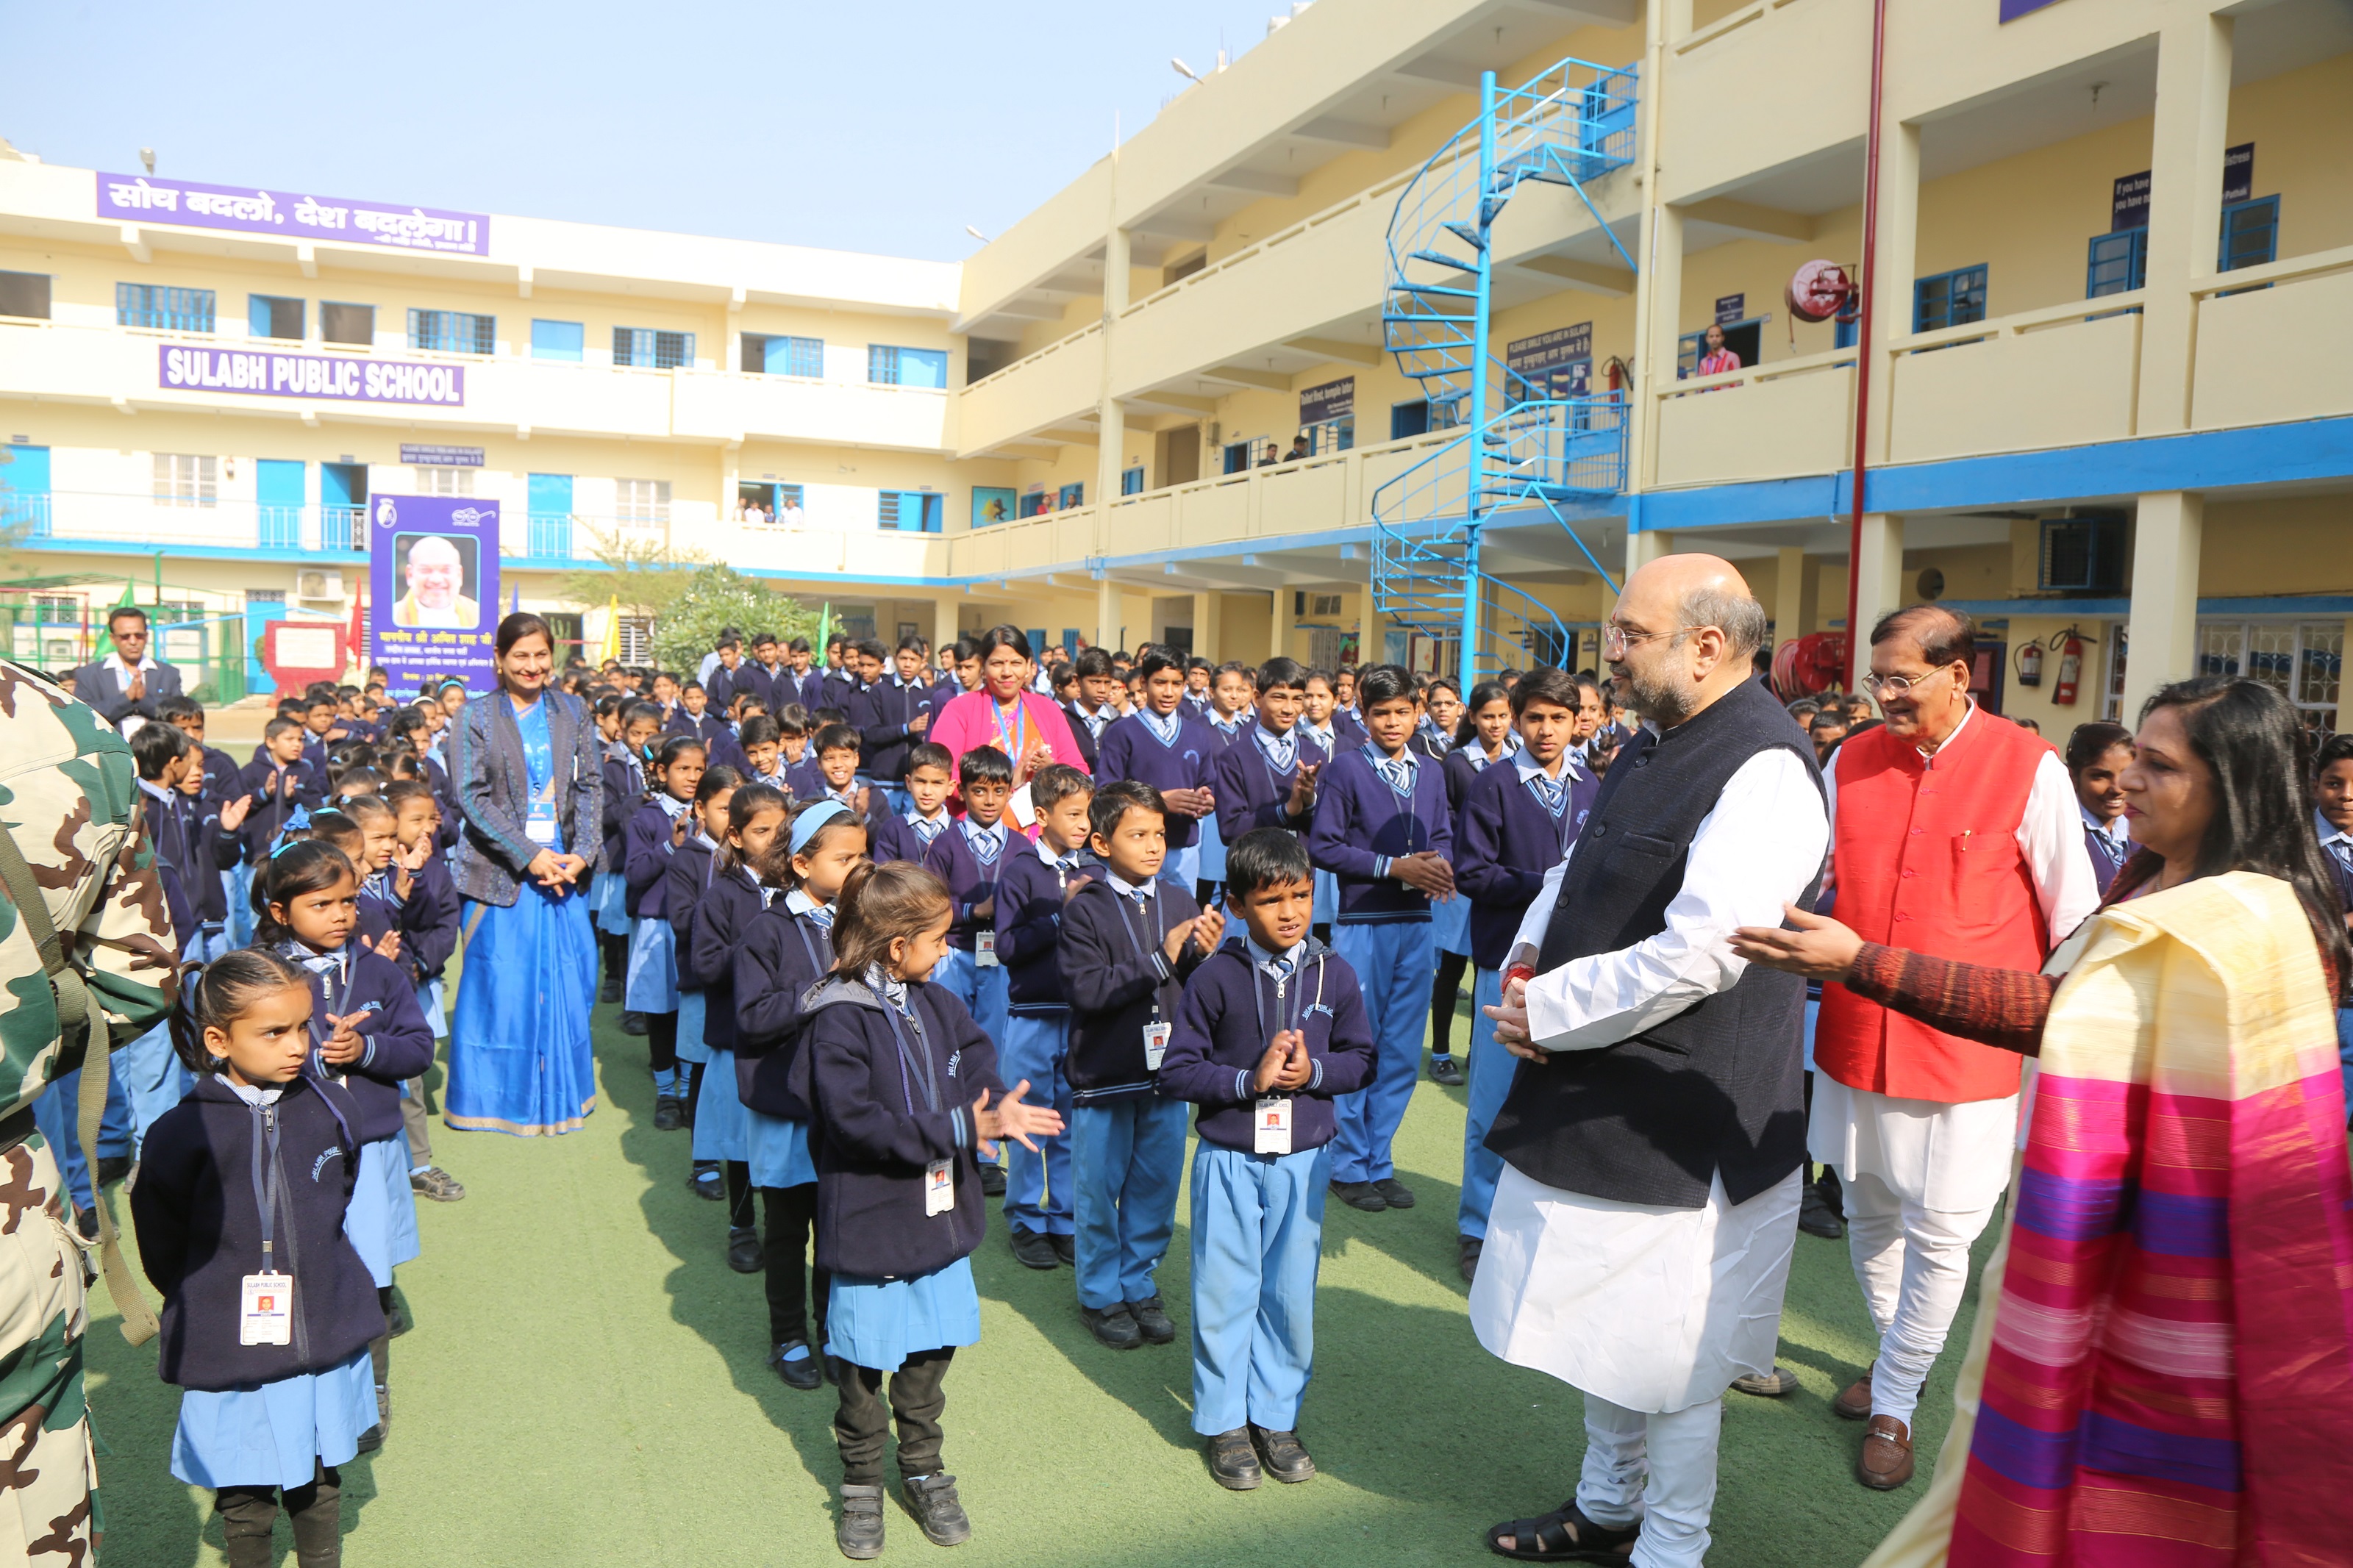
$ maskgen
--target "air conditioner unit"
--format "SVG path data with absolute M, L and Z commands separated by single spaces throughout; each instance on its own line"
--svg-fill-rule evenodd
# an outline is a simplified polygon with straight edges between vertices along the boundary
M 299 600 L 341 601 L 344 595 L 343 574 L 339 571 L 317 570 L 303 570 L 297 573 L 295 592 Z

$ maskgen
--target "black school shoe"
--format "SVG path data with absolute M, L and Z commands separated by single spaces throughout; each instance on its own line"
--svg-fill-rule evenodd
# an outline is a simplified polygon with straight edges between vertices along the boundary
M 880 1556 L 884 1544 L 883 1492 L 882 1486 L 844 1484 L 840 1490 L 840 1513 L 837 1525 L 837 1545 L 845 1557 L 861 1562 Z
M 1476 1273 L 1483 1248 L 1483 1238 L 1466 1236 L 1458 1237 L 1458 1268 L 1466 1284 L 1474 1283 Z
M 813 1351 L 798 1358 L 787 1359 L 787 1352 L 796 1348 L 808 1349 L 805 1342 L 796 1340 L 783 1343 L 769 1356 L 768 1362 L 786 1385 L 799 1391 L 815 1391 L 826 1382 L 823 1359 Z
M 1176 1337 L 1176 1327 L 1166 1313 L 1161 1298 L 1157 1294 L 1139 1301 L 1126 1303 L 1128 1313 L 1134 1322 L 1145 1342 L 1158 1345 L 1171 1343 Z
M 1003 1197 L 1007 1189 L 1007 1178 L 1003 1165 L 996 1163 L 985 1163 L 980 1166 L 982 1190 L 985 1197 Z
M 1010 1250 L 1017 1260 L 1028 1268 L 1039 1270 L 1052 1270 L 1060 1267 L 1060 1260 L 1049 1237 L 1039 1233 L 1019 1226 L 1008 1226 Z
M 1248 1429 L 1267 1473 L 1283 1484 L 1297 1484 L 1312 1479 L 1317 1472 L 1314 1462 L 1293 1431 L 1272 1431 L 1253 1426 Z
M 617 973 L 608 973 L 603 978 L 598 999 L 600 1005 L 609 1005 L 622 1000 L 622 979 Z
M 1445 1087 L 1462 1087 L 1467 1081 L 1459 1058 L 1450 1053 L 1433 1053 L 1429 1062 L 1429 1075 L 1431 1081 Z
M 1075 1237 L 1071 1235 L 1054 1234 L 1048 1238 L 1060 1265 L 1075 1268 Z
M 1379 1194 L 1388 1208 L 1402 1210 L 1412 1209 L 1418 1201 L 1412 1190 L 1393 1177 L 1382 1179 L 1370 1184 Z
M 730 1268 L 740 1274 L 752 1274 L 765 1269 L 765 1253 L 757 1231 L 751 1227 L 732 1227 L 729 1231 L 729 1245 L 726 1256 Z
M 1375 1187 L 1374 1184 L 1364 1182 L 1345 1182 L 1335 1179 L 1329 1184 L 1330 1193 L 1350 1206 L 1367 1213 L 1382 1212 L 1390 1206 L 1388 1201 Z
M 664 1131 L 680 1130 L 685 1125 L 682 1104 L 675 1096 L 661 1092 L 657 1098 L 653 1121 L 654 1130 Z
M 716 1161 L 694 1161 L 688 1184 L 697 1196 L 712 1201 L 724 1201 L 725 1194 L 720 1163 Z
M 1248 1426 L 1211 1436 L 1205 1440 L 1205 1450 L 1210 1473 L 1221 1487 L 1237 1491 L 1254 1489 L 1262 1484 L 1263 1475 Z
M 961 1505 L 953 1475 L 938 1473 L 924 1477 L 906 1479 L 902 1484 L 905 1503 L 928 1541 L 945 1547 L 968 1542 L 972 1532 L 969 1520 Z
M 644 1013 L 637 1011 L 626 1010 L 622 1014 L 620 1026 L 623 1032 L 630 1036 L 642 1037 L 649 1033 Z
M 1143 1342 L 1140 1327 L 1125 1304 L 1118 1304 L 1103 1309 L 1092 1309 L 1081 1304 L 1080 1310 L 1082 1319 L 1098 1342 L 1109 1348 L 1123 1350 L 1134 1348 Z

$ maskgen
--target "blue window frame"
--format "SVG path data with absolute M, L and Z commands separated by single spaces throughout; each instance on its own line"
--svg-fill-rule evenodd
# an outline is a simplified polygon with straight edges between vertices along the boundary
M 947 384 L 948 357 L 946 352 L 870 344 L 869 380 L 871 384 L 924 388 L 944 389 Z
M 216 330 L 216 296 L 213 290 L 120 282 L 116 288 L 119 326 L 210 333 Z
M 2136 227 L 2092 237 L 2088 245 L 2086 298 L 2096 298 L 2139 289 L 2145 285 L 2147 260 L 2147 229 Z
M 878 524 L 881 528 L 906 531 L 942 532 L 944 515 L 944 496 L 938 492 L 883 490 L 879 492 Z
M 615 365 L 670 369 L 692 366 L 696 339 L 694 333 L 617 327 L 613 330 L 613 357 Z
M 585 326 L 581 322 L 535 319 L 532 322 L 532 353 L 533 358 L 570 362 L 582 362 L 585 351 Z
M 2280 196 L 2275 195 L 2229 205 L 2221 209 L 2219 270 L 2225 272 L 2272 262 L 2276 256 Z
M 1071 482 L 1060 486 L 1058 494 L 1058 510 L 1078 507 L 1084 504 L 1084 482 Z
M 306 302 L 303 299 L 251 294 L 248 298 L 248 330 L 250 336 L 299 341 L 306 336 Z
M 824 373 L 824 346 L 822 339 L 804 337 L 744 333 L 743 370 L 750 373 L 821 379 Z
M 573 553 L 573 475 L 533 473 L 528 476 L 528 510 L 527 552 L 532 558 L 542 560 L 569 560 Z
M 1430 405 L 1426 399 L 1416 399 L 1392 404 L 1389 439 L 1398 440 L 1426 434 L 1430 427 Z
M 409 343 L 411 350 L 464 353 L 488 355 L 495 353 L 495 316 L 454 311 L 411 309 L 407 311 Z
M 263 549 L 300 549 L 304 510 L 308 501 L 307 465 L 304 461 L 262 458 L 256 461 L 257 518 L 257 544 Z
M 1141 494 L 1145 489 L 1145 471 L 1141 465 L 1124 469 L 1121 478 L 1121 495 L 1125 496 Z
M 1989 267 L 1981 264 L 1915 279 L 1914 331 L 1922 332 L 1983 321 L 1986 316 Z
M 29 537 L 49 537 L 52 533 L 50 454 L 49 447 L 13 444 L 0 447 L 0 527 L 23 530 Z

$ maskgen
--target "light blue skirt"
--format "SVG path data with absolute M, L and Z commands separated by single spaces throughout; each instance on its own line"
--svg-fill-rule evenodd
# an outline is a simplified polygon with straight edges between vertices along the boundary
M 419 1256 L 420 1248 L 413 1190 L 409 1184 L 411 1163 L 405 1134 L 397 1133 L 361 1145 L 355 1188 L 346 1211 L 344 1232 L 379 1289 L 393 1284 L 393 1268 Z
M 1198 819 L 1198 877 L 1202 880 L 1222 883 L 1226 877 L 1227 848 L 1222 838 L 1216 814 Z
M 711 1048 L 692 1124 L 691 1157 L 695 1160 L 749 1161 L 750 1110 L 743 1104 L 738 1090 L 734 1052 L 724 1048 Z M 685 1021 L 682 1009 L 681 1034 L 682 1048 L 685 1036 Z M 690 994 L 691 1000 L 702 1001 L 700 993 Z
M 418 1006 L 425 1015 L 437 1040 L 445 1040 L 449 1037 L 443 981 L 437 977 L 418 984 L 416 992 Z
M 626 910 L 627 889 L 625 878 L 618 871 L 607 871 L 596 876 L 590 896 L 594 901 L 595 921 L 597 931 L 606 934 L 627 937 L 630 931 L 630 920 Z
M 1455 897 L 1443 902 L 1432 901 L 1431 917 L 1438 948 L 1440 952 L 1464 956 L 1470 956 L 1469 934 L 1470 901 L 1459 893 Z
M 468 904 L 465 959 L 451 1027 L 444 1120 L 454 1130 L 497 1131 L 519 1136 L 556 1135 L 577 1129 L 595 1106 L 596 1088 L 589 1015 L 596 990 L 597 956 L 587 901 L 579 895 L 554 896 L 533 884 L 520 888 L 512 907 Z
M 631 921 L 625 984 L 625 1007 L 629 1010 L 653 1014 L 675 1013 L 680 1006 L 675 962 L 675 931 L 665 918 L 637 917 Z
M 817 1177 L 809 1152 L 807 1125 L 804 1122 L 768 1115 L 745 1108 L 745 1144 L 752 1184 L 760 1187 L 785 1188 L 816 1183 Z
M 226 1391 L 184 1391 L 173 1447 L 170 1472 L 184 1483 L 215 1489 L 231 1486 L 294 1488 L 311 1484 L 318 1465 L 339 1466 L 354 1458 L 360 1436 L 379 1420 L 369 1352 L 364 1347 L 346 1362 L 324 1373 L 294 1375 L 254 1388 Z
M 979 1304 L 968 1258 L 963 1258 L 914 1279 L 883 1280 L 836 1274 L 832 1276 L 827 1317 L 828 1352 L 858 1366 L 886 1372 L 895 1371 L 912 1355 L 931 1350 L 976 1344 L 980 1335 Z
M 1335 873 L 1317 868 L 1313 874 L 1314 895 L 1311 916 L 1311 923 L 1329 925 L 1336 920 L 1337 884 Z
M 707 1063 L 712 1059 L 712 1050 L 705 1040 L 706 1001 L 703 992 L 681 988 L 678 997 L 678 1026 L 676 1054 L 681 1060 L 694 1063 Z

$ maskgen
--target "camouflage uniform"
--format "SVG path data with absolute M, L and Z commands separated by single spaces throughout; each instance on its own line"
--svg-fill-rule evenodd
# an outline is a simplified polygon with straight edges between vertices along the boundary
M 0 897 L 0 1566 L 90 1563 L 93 1548 L 94 1470 L 83 1379 L 86 1274 L 79 1239 L 69 1229 L 57 1159 L 30 1125 L 30 1104 L 46 1086 L 80 1065 L 81 1049 L 62 1047 L 56 1002 L 30 931 L 13 903 Z M 112 1046 L 126 1045 L 168 1014 L 175 994 L 175 949 L 161 882 L 144 831 L 134 831 L 135 770 L 126 743 L 90 710 L 32 672 L 0 660 L 0 817 L 45 893 L 49 916 L 89 988 L 95 1028 L 101 1012 Z

